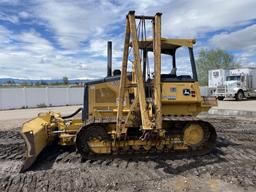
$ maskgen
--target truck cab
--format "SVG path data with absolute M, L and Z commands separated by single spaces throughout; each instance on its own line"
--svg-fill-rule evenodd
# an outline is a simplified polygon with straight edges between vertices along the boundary
M 224 84 L 226 89 L 226 93 L 228 93 L 224 96 L 229 97 L 234 97 L 238 100 L 242 100 L 244 97 L 244 92 L 248 90 L 247 89 L 245 78 L 246 80 L 248 76 L 243 74 L 239 74 L 241 75 L 231 75 L 226 77 L 226 80 Z

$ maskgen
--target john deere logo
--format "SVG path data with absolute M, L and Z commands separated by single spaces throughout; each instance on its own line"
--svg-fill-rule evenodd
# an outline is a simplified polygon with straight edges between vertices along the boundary
M 190 89 L 183 89 L 183 95 L 188 96 L 190 95 Z

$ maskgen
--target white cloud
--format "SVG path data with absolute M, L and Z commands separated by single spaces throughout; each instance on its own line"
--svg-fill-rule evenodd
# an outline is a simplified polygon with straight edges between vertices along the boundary
M 116 22 L 116 13 L 108 10 L 115 10 L 115 5 L 112 4 L 105 1 L 101 2 L 89 1 L 64 1 L 46 0 L 38 3 L 34 10 L 34 14 L 39 18 L 43 20 L 48 24 L 49 28 L 53 30 L 61 46 L 67 49 L 77 49 L 81 44 L 84 41 L 90 40 L 93 37 L 104 34 L 107 26 Z
M 198 0 L 190 1 L 182 0 L 172 4 L 171 3 L 162 11 L 165 13 L 164 18 L 165 19 L 163 28 L 166 29 L 165 35 L 166 34 L 177 36 L 194 37 L 198 37 L 198 35 L 203 35 L 207 32 L 211 32 L 225 28 L 229 27 L 238 26 L 252 19 L 256 19 L 256 11 L 255 13 L 256 1 L 254 0 L 242 0 L 244 1 L 236 0 L 231 1 L 213 0 Z
M 245 28 L 241 29 L 237 31 L 231 32 L 226 32 L 215 35 L 211 38 L 210 42 L 214 45 L 220 48 L 228 50 L 248 50 L 255 49 L 256 51 L 256 25 L 252 25 Z
M 147 14 L 155 14 L 156 12 L 160 12 L 165 5 L 168 4 L 174 3 L 174 1 L 172 0 L 139 0 L 128 0 L 129 3 L 133 9 L 134 10 L 139 13 L 142 14 L 146 15 Z
M 19 17 L 23 19 L 27 19 L 31 17 L 31 14 L 25 11 L 21 11 L 18 15 L 19 15 Z
M 18 45 L 20 48 L 26 51 L 33 53 L 41 54 L 41 55 L 52 52 L 53 50 L 54 49 L 49 41 L 41 37 L 38 33 L 34 31 L 29 31 L 31 32 L 22 33 L 16 36 L 16 41 L 17 39 L 20 43 Z
M 65 75 L 68 75 L 68 77 L 73 78 L 79 77 L 90 78 L 100 77 L 103 69 L 105 70 L 105 62 L 99 59 L 79 58 L 74 55 L 70 56 L 64 54 L 55 48 L 49 41 L 44 38 L 38 33 L 34 31 L 30 31 L 28 32 L 24 32 L 20 34 L 12 34 L 11 37 L 15 42 L 8 46 L 4 45 L 0 46 L 0 60 L 1 76 L 10 76 L 22 78 L 38 79 L 53 78 L 60 78 Z M 0 27 L 0 39 L 2 36 L 6 39 L 8 37 L 9 31 L 2 27 Z M 80 67 L 84 62 L 87 65 L 86 70 Z
M 245 66 L 256 66 L 256 62 L 252 60 L 254 56 L 255 58 L 256 46 L 256 25 L 252 25 L 247 27 L 236 31 L 230 32 L 226 32 L 215 35 L 210 39 L 210 43 L 214 46 L 225 50 L 236 51 L 241 51 L 237 54 L 236 55 L 237 61 L 241 64 Z
M 2 20 L 3 21 L 7 21 L 13 23 L 18 23 L 19 22 L 19 18 L 15 15 L 8 15 L 4 13 L 1 13 L 0 11 L 0 22 Z
M 157 12 L 163 12 L 162 22 L 163 26 L 162 31 L 164 36 L 171 37 L 204 37 L 208 38 L 208 32 L 216 33 L 220 30 L 229 32 L 217 34 L 211 41 L 211 45 L 222 44 L 217 42 L 225 41 L 225 48 L 229 49 L 230 44 L 234 43 L 232 37 L 238 36 L 244 41 L 239 43 L 240 47 L 250 47 L 250 41 L 255 43 L 255 30 L 253 35 L 248 35 L 250 28 L 243 29 L 239 32 L 231 32 L 236 28 L 250 24 L 251 20 L 256 18 L 256 14 L 255 10 L 256 4 L 256 0 L 237 0 L 229 1 L 211 0 L 207 1 L 203 0 L 196 0 L 192 1 L 184 0 L 175 1 L 171 0 L 144 0 L 110 1 L 78 0 L 74 1 L 64 0 L 32 0 L 25 4 L 18 0 L 0 0 L 0 3 L 4 5 L 14 5 L 13 11 L 20 5 L 19 9 L 15 12 L 12 11 L 9 13 L 0 8 L 0 19 L 11 22 L 12 24 L 21 26 L 24 21 L 26 28 L 29 24 L 32 29 L 22 28 L 19 32 L 11 28 L 7 29 L 0 26 L 0 41 L 3 42 L 0 46 L 0 59 L 1 75 L 27 77 L 50 77 L 54 78 L 66 75 L 71 78 L 78 77 L 88 78 L 105 76 L 106 60 L 107 51 L 106 49 L 108 40 L 113 40 L 113 60 L 114 68 L 120 67 L 122 54 L 125 22 L 125 16 L 129 10 L 136 10 L 137 14 L 153 15 Z M 243 52 L 236 56 L 251 63 L 252 51 L 246 51 L 250 53 L 250 57 Z M 39 26 L 43 31 L 36 28 Z M 168 65 L 165 69 L 169 70 Z M 47 37 L 51 34 L 51 38 Z
M 253 53 L 243 52 L 239 54 L 237 54 L 236 59 L 237 57 L 237 62 L 241 64 L 242 66 L 247 67 L 256 67 L 256 63 L 255 60 L 252 59 L 253 56 L 255 56 L 255 52 Z
M 116 2 L 108 1 L 104 0 L 104 1 L 85 0 L 69 1 L 65 0 L 61 1 L 53 0 L 45 0 L 43 1 L 39 1 L 33 9 L 35 15 L 38 19 L 43 20 L 48 27 L 55 33 L 56 38 L 62 47 L 66 49 L 76 49 L 81 46 L 83 41 L 94 41 L 94 39 L 110 38 L 113 34 L 113 30 L 117 29 L 119 32 L 121 26 L 121 34 L 124 31 L 125 17 L 129 10 L 136 10 L 136 14 L 155 14 L 156 11 L 160 11 L 163 6 L 171 2 L 170 0 L 161 0 L 157 1 L 153 0 L 142 0 L 144 1 L 131 0 Z M 114 34 L 118 36 L 120 34 Z
M 8 43 L 9 41 L 9 37 L 11 33 L 11 31 L 10 31 L 4 27 L 0 25 L 0 42 L 4 43 Z M 1 48 L 1 43 L 0 46 Z

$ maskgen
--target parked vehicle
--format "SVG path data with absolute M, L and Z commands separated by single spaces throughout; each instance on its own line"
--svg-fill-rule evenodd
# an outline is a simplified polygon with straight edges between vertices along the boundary
M 256 68 L 241 68 L 239 69 L 235 69 L 227 70 L 219 69 L 219 73 L 219 75 L 216 74 L 218 70 L 213 70 L 209 71 L 209 87 L 211 86 L 213 90 L 213 95 L 217 97 L 218 97 L 219 100 L 223 100 L 225 98 L 234 98 L 239 101 L 245 98 L 254 97 L 256 97 Z M 215 89 L 213 85 L 217 85 Z M 220 81 L 225 78 L 225 81 Z

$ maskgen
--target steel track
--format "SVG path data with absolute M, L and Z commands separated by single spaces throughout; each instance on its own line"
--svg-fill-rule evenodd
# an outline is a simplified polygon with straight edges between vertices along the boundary
M 136 154 L 140 153 L 145 154 L 151 153 L 151 154 L 164 152 L 171 153 L 175 156 L 175 151 L 179 155 L 190 156 L 199 155 L 203 155 L 209 153 L 215 146 L 216 138 L 217 136 L 214 127 L 210 123 L 194 117 L 188 116 L 175 116 L 177 117 L 169 116 L 164 116 L 163 121 L 171 123 L 180 124 L 186 123 L 187 124 L 196 124 L 194 123 L 200 124 L 204 131 L 204 139 L 202 143 L 198 146 L 193 148 L 189 148 L 189 150 L 185 151 L 176 151 L 165 148 L 162 150 L 157 150 L 155 147 L 148 151 L 141 146 L 141 150 L 134 150 L 130 147 L 129 150 L 119 150 L 114 153 L 121 154 L 132 154 L 132 153 Z M 88 140 L 90 135 L 94 132 L 99 132 L 100 126 L 103 132 L 105 127 L 110 123 L 115 123 L 115 119 L 111 118 L 102 118 L 98 119 L 94 118 L 89 121 L 84 127 L 80 129 L 78 133 L 77 132 L 78 139 L 76 139 L 76 145 L 79 152 L 83 158 L 88 158 L 88 155 L 92 156 L 92 153 L 90 153 L 90 148 L 85 140 Z M 105 139 L 111 140 L 111 138 L 105 134 Z M 98 127 L 98 130 L 96 129 L 91 130 L 94 126 Z M 129 137 L 126 138 L 129 139 Z M 103 134 L 105 133 L 100 133 Z

